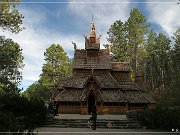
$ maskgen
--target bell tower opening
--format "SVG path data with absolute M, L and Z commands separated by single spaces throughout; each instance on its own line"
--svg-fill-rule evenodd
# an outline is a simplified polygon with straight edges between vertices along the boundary
M 88 114 L 91 114 L 92 110 L 92 108 L 95 104 L 95 97 L 94 93 L 90 93 L 88 97 Z

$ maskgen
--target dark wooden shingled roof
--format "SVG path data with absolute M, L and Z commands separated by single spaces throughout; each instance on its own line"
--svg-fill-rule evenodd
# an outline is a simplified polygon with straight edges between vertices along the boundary
M 103 90 L 101 91 L 103 100 L 105 102 L 127 102 L 127 100 L 124 95 L 120 90 L 116 90 L 111 89 L 107 90 Z
M 65 82 L 61 83 L 65 86 L 60 86 L 66 88 L 54 99 L 57 101 L 80 101 L 85 99 L 81 97 L 85 97 L 88 95 L 84 94 L 83 95 L 84 89 L 84 88 L 88 82 L 92 77 L 100 88 L 109 88 L 107 89 L 103 89 L 98 92 L 99 98 L 105 102 L 120 102 L 139 103 L 155 103 L 155 101 L 149 94 L 140 92 L 134 82 L 130 81 L 131 82 L 125 81 L 126 82 L 122 85 L 117 85 L 117 84 L 109 74 L 98 74 L 100 75 L 90 76 L 77 76 L 77 75 L 69 79 L 67 78 L 62 80 Z M 117 89 L 112 89 L 115 88 L 119 88 L 119 90 Z
M 148 99 L 150 103 L 155 103 L 156 101 L 152 98 L 153 97 L 148 94 L 149 93 L 142 92 L 142 95 Z
M 105 73 L 94 75 L 95 80 L 97 80 L 98 85 L 99 83 L 100 88 L 119 88 L 119 87 L 117 83 L 114 79 L 110 74 L 111 73 L 106 72 Z
M 150 101 L 139 91 L 122 91 L 126 98 L 127 98 L 129 103 L 150 103 Z
M 59 83 L 61 83 L 59 86 L 59 88 L 63 88 L 61 87 L 66 88 L 84 88 L 84 86 L 87 81 L 89 77 L 87 76 L 80 76 L 75 74 L 74 76 L 73 74 L 73 76 L 62 80 L 61 82 L 61 79 Z
M 94 59 L 88 59 L 86 54 L 86 50 L 82 50 L 84 49 L 80 50 L 76 50 L 74 56 L 73 69 L 111 69 L 111 65 L 110 61 L 109 52 L 108 53 L 107 49 L 100 49 L 98 54 L 98 58 Z
M 130 79 L 118 77 L 114 76 L 114 78 L 117 82 L 119 84 L 119 88 L 122 90 L 141 90 L 141 89 L 138 85 L 138 84 L 131 80 Z
M 111 73 L 106 72 L 102 74 L 94 74 L 90 76 L 91 75 L 87 76 L 84 76 L 76 74 L 75 73 L 72 77 L 68 78 L 62 78 L 62 80 L 60 80 L 59 85 L 59 89 L 62 88 L 84 88 L 85 86 L 92 77 L 96 82 L 100 88 L 119 88 L 118 84 L 117 83 L 114 78 L 109 74 Z
M 67 84 L 68 80 L 72 77 L 64 77 L 60 78 L 60 79 L 58 83 L 58 89 L 64 89 L 64 86 Z
M 80 98 L 82 102 L 83 101 L 87 101 L 87 99 L 89 95 L 90 91 L 88 91 L 88 93 L 87 91 L 83 91 Z M 95 94 L 96 101 L 99 101 L 97 102 L 102 101 L 102 95 L 100 89 L 99 91 L 98 89 L 97 94 Z M 85 92 L 86 92 L 87 92 L 86 94 Z
M 131 67 L 129 62 L 111 62 L 112 70 L 115 71 L 131 71 Z
M 67 90 L 63 90 L 59 95 L 55 97 L 55 101 L 78 101 L 76 102 L 80 101 L 80 98 L 82 94 L 83 90 L 84 89 L 65 89 Z

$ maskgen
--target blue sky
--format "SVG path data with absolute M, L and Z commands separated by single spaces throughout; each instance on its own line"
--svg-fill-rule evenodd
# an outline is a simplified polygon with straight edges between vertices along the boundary
M 41 69 L 45 60 L 43 55 L 46 49 L 53 43 L 57 43 L 61 44 L 67 53 L 69 57 L 73 58 L 74 52 L 73 45 L 70 43 L 73 41 L 77 44 L 77 48 L 84 48 L 84 42 L 83 33 L 89 34 L 89 29 L 91 21 L 92 15 L 94 16 L 94 21 L 96 29 L 96 34 L 103 34 L 101 41 L 101 46 L 103 49 L 103 44 L 108 43 L 106 39 L 108 30 L 110 26 L 117 20 L 125 21 L 128 19 L 130 12 L 133 8 L 137 8 L 145 15 L 148 20 L 148 22 L 152 24 L 151 28 L 155 28 L 159 32 L 163 32 L 170 36 L 175 32 L 180 25 L 180 5 L 177 5 L 177 0 L 110 0 L 46 0 L 22 0 L 21 4 L 17 6 L 19 10 L 24 16 L 23 25 L 26 29 L 18 34 L 13 34 L 9 32 L 5 31 L 6 32 L 0 31 L 0 35 L 4 35 L 8 38 L 12 39 L 16 42 L 20 44 L 21 48 L 23 49 L 24 61 L 25 66 L 23 70 L 23 79 L 20 88 L 26 89 L 30 85 L 34 82 L 38 80 L 41 73 Z

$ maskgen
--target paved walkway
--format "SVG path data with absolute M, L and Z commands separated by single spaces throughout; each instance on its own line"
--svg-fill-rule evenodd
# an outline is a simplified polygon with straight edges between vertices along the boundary
M 169 135 L 174 133 L 180 135 L 180 131 L 179 133 L 171 132 L 166 132 L 154 130 L 142 129 L 110 129 L 98 128 L 95 130 L 93 130 L 89 128 L 66 128 L 48 127 L 40 127 L 36 129 L 33 131 L 39 135 L 100 135 L 98 134 L 105 135 L 119 135 L 117 134 L 124 135 Z M 59 116 L 56 116 L 55 119 L 89 119 L 90 115 L 71 114 L 70 114 L 59 114 Z M 125 120 L 127 119 L 126 115 L 99 115 L 98 114 L 97 119 L 117 120 Z
M 89 119 L 90 117 L 90 115 L 86 115 L 76 114 L 59 114 L 59 116 L 55 116 L 55 119 Z M 127 119 L 126 115 L 109 115 L 105 114 L 103 115 L 97 115 L 97 119 L 101 119 L 112 120 L 127 120 Z
M 171 132 L 166 132 L 154 130 L 142 129 L 100 129 L 92 130 L 89 128 L 54 128 L 44 127 L 40 127 L 35 130 L 35 133 L 38 133 L 38 135 L 101 135 L 116 135 L 120 134 L 121 135 L 169 135 L 173 133 L 179 135 L 180 135 L 180 131 L 179 133 Z

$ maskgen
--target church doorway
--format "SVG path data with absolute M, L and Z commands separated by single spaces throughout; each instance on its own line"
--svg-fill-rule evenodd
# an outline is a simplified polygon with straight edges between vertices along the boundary
M 93 93 L 91 93 L 88 97 L 88 114 L 91 114 L 92 110 L 92 108 L 95 104 L 95 97 Z

